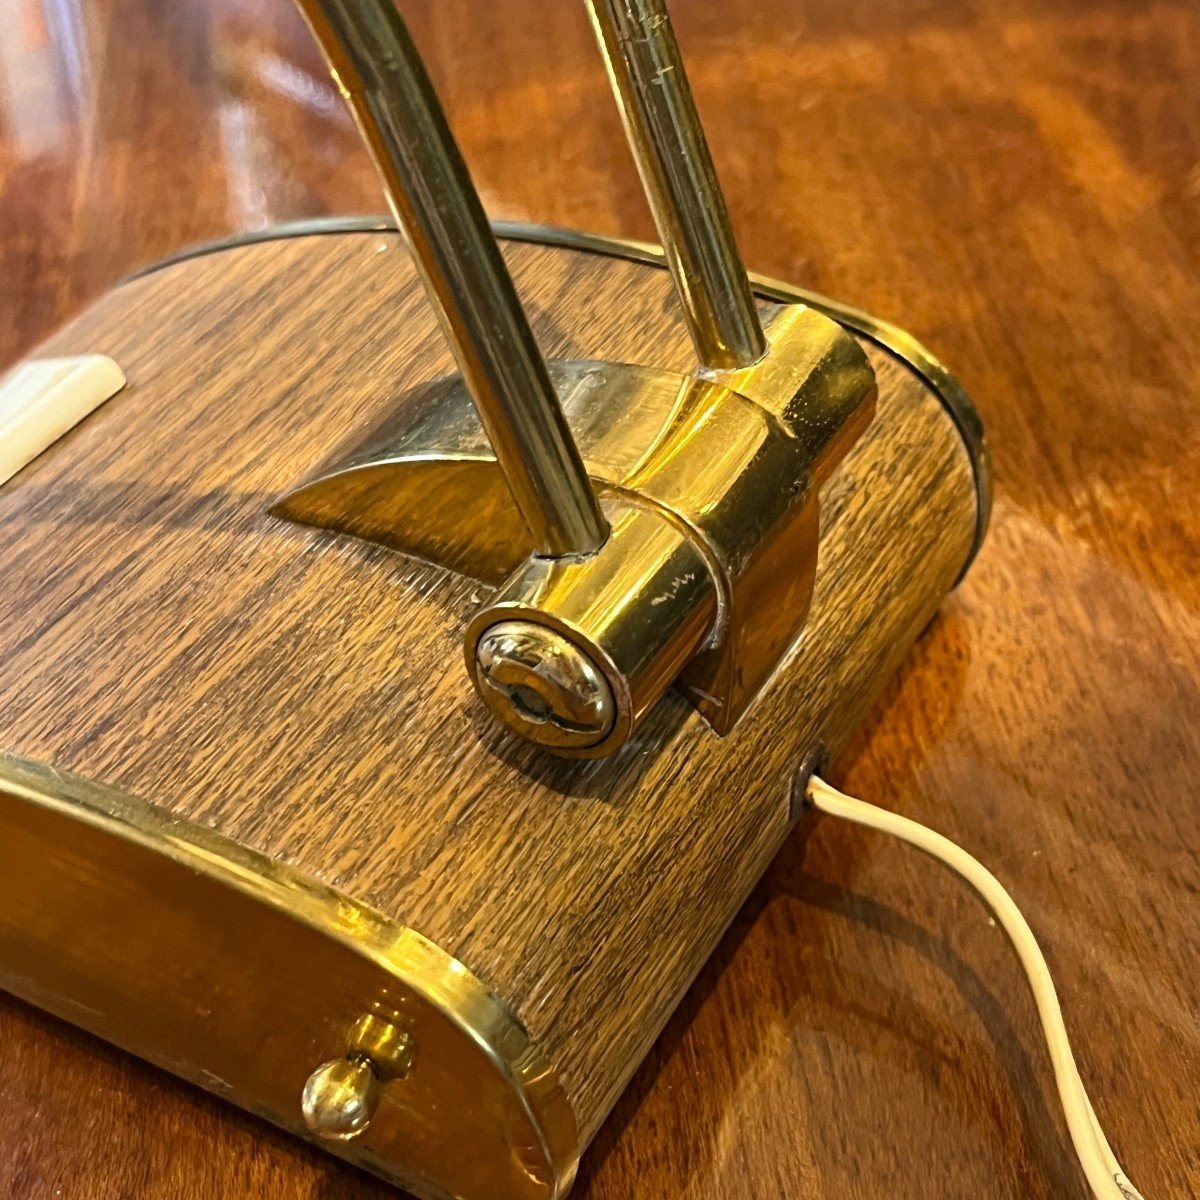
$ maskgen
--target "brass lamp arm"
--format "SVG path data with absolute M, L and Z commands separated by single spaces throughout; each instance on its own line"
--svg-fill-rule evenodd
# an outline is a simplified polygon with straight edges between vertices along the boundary
M 727 208 L 718 181 L 664 0 L 588 0 L 588 7 L 635 159 L 670 265 L 677 292 L 701 365 L 716 370 L 744 368 L 763 358 L 768 348 L 747 275 L 734 238 Z
M 350 105 L 376 165 L 388 202 L 404 234 L 513 497 L 530 532 L 536 553 L 552 557 L 593 553 L 606 541 L 608 530 L 561 409 L 544 362 L 445 116 L 403 21 L 389 0 L 296 0 Z

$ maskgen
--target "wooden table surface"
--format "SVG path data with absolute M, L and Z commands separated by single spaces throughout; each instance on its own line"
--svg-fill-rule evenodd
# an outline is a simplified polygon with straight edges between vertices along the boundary
M 833 774 L 846 788 L 934 825 L 966 845 L 1008 884 L 1044 942 L 1095 1104 L 1129 1173 L 1151 1200 L 1200 1192 L 1200 571 L 1200 404 L 1200 7 L 1115 0 L 674 0 L 678 31 L 748 265 L 847 300 L 910 328 L 954 368 L 985 414 L 995 457 L 998 496 L 989 544 Z M 801 825 L 757 890 L 586 1157 L 577 1195 L 595 1200 L 1083 1197 L 1028 993 L 1006 941 L 961 884 L 884 838 L 826 822 Z M 192 242 L 285 219 L 383 208 L 364 154 L 299 20 L 284 0 L 9 0 L 0 17 L 0 364 L 14 360 L 126 271 Z M 0 997 L 0 1198 L 87 1200 L 342 1200 L 395 1194 L 263 1125 L 19 1003 Z M 540 0 L 401 0 L 492 214 L 648 238 L 654 235 L 581 4 Z

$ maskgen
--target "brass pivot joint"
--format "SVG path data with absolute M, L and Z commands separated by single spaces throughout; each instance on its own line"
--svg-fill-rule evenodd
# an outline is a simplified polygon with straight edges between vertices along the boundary
M 531 554 L 510 573 L 465 631 L 466 662 L 479 693 L 493 713 L 519 734 L 564 756 L 597 757 L 615 752 L 673 683 L 721 734 L 732 729 L 804 628 L 815 584 L 819 523 L 818 488 L 864 428 L 874 411 L 875 377 L 855 339 L 829 319 L 800 305 L 777 308 L 765 323 L 770 350 L 760 365 L 690 376 L 622 364 L 554 363 L 552 369 L 611 531 L 605 543 L 589 555 L 552 558 Z
M 692 375 L 641 366 L 591 361 L 551 361 L 548 368 L 610 532 L 590 554 L 541 555 L 510 499 L 505 477 L 478 424 L 462 377 L 449 377 L 429 389 L 414 422 L 393 440 L 284 496 L 274 511 L 291 519 L 355 534 L 445 565 L 497 588 L 463 633 L 465 666 L 488 709 L 520 735 L 564 757 L 600 757 L 617 751 L 673 683 L 720 734 L 731 730 L 793 645 L 807 617 L 816 575 L 819 487 L 871 420 L 876 392 L 873 370 L 857 341 L 832 320 L 799 303 L 775 308 L 764 323 L 769 349 L 762 362 L 746 368 Z
M 366 536 L 501 586 L 470 624 L 464 646 L 468 671 L 488 708 L 519 734 L 564 756 L 596 757 L 617 751 L 673 681 L 720 733 L 730 730 L 795 642 L 813 594 L 818 533 L 817 488 L 871 418 L 875 378 L 859 344 L 833 321 L 797 303 L 763 314 L 743 267 L 663 0 L 589 0 L 592 18 L 663 241 L 699 362 L 692 374 L 613 362 L 544 361 L 449 127 L 401 18 L 385 0 L 299 0 L 361 127 L 461 372 L 431 390 L 420 418 L 386 447 L 296 490 L 274 507 L 279 516 Z M 341 1067 L 325 1082 L 369 1089 L 366 1078 Z

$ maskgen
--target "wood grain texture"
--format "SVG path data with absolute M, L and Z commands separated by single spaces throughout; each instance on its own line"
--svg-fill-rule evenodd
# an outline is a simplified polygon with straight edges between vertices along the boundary
M 1011 887 L 1047 946 L 1086 1077 L 1120 1156 L 1150 1199 L 1200 1191 L 1193 1136 L 1200 1071 L 1197 783 L 1200 778 L 1200 585 L 1197 581 L 1197 300 L 1200 20 L 1193 4 L 1028 0 L 904 3 L 814 0 L 674 0 L 678 30 L 747 263 L 895 319 L 930 343 L 960 375 L 986 414 L 997 464 L 998 510 L 986 549 L 840 761 L 834 780 L 958 837 Z M 585 1158 L 580 1196 L 689 1198 L 914 1196 L 1083 1197 L 1086 1189 L 1068 1154 L 1031 1005 L 1009 950 L 970 896 L 902 848 L 823 821 L 789 838 Z M 287 217 L 382 207 L 367 163 L 295 15 L 268 0 L 210 0 L 182 6 L 111 0 L 78 8 L 74 26 L 53 26 L 28 8 L 0 30 L 0 273 L 5 281 L 0 358 L 15 360 L 130 267 L 202 238 Z M 0 1196 L 77 1198 L 382 1197 L 389 1192 L 191 1090 L 13 1002 L 0 1009 Z M 492 213 L 645 237 L 653 234 L 580 5 L 403 1 Z
M 452 364 L 398 234 L 352 233 L 268 242 L 184 261 L 122 286 L 93 305 L 36 353 L 104 352 L 121 364 L 129 385 L 0 491 L 0 547 L 8 581 L 0 607 L 0 746 L 147 798 L 376 906 L 445 948 L 509 1003 L 561 1075 L 587 1142 L 790 827 L 790 777 L 813 744 L 841 748 L 962 569 L 976 522 L 971 464 L 950 416 L 920 379 L 884 352 L 869 346 L 880 390 L 876 419 L 823 490 L 817 591 L 804 635 L 784 669 L 730 736 L 718 739 L 679 696 L 668 696 L 624 750 L 602 762 L 562 762 L 532 749 L 491 723 L 460 665 L 461 632 L 481 601 L 480 585 L 358 540 L 295 526 L 266 511 L 325 459 L 357 457 Z M 689 343 L 664 270 L 576 251 L 513 245 L 508 255 L 548 355 L 688 368 Z

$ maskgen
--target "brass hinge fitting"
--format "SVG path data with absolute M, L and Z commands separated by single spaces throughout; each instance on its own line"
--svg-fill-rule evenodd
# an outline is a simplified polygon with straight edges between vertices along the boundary
M 855 339 L 831 319 L 800 304 L 759 309 L 746 275 L 662 0 L 589 0 L 590 11 L 699 360 L 691 374 L 631 363 L 543 360 L 474 188 L 407 31 L 392 6 L 355 0 L 299 0 L 364 133 L 392 207 L 460 366 L 460 373 L 432 384 L 411 424 L 389 442 L 295 489 L 273 506 L 278 516 L 378 541 L 497 586 L 496 594 L 466 626 L 466 667 L 488 708 L 519 734 L 563 756 L 598 757 L 618 750 L 674 681 L 719 733 L 730 730 L 797 639 L 813 595 L 818 539 L 818 487 L 871 419 L 876 391 L 873 371 Z

